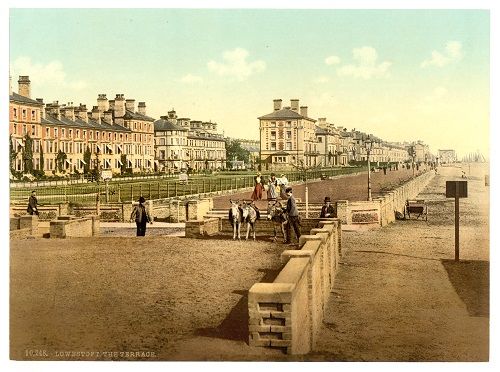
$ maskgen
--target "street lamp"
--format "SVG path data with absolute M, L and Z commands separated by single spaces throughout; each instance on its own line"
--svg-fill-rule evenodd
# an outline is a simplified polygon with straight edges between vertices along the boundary
M 368 141 L 365 141 L 365 145 L 367 153 L 368 176 L 368 201 L 372 201 L 371 184 L 371 172 L 370 157 L 370 153 L 373 145 L 373 141 L 368 137 Z

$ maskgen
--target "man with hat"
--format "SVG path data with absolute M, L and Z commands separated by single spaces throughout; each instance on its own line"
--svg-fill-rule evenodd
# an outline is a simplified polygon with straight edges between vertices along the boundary
M 289 222 L 287 225 L 287 240 L 290 244 L 291 240 L 291 228 L 293 228 L 295 234 L 298 242 L 301 235 L 300 229 L 300 225 L 299 214 L 295 199 L 293 196 L 291 187 L 286 187 L 286 195 L 288 199 L 287 202 L 286 211 L 288 218 Z
M 137 236 L 145 236 L 146 229 L 146 225 L 149 221 L 149 223 L 154 224 L 149 213 L 144 204 L 146 199 L 142 196 L 138 199 L 139 204 L 135 205 L 132 211 L 130 219 L 131 223 L 134 219 L 137 227 Z
M 335 210 L 331 203 L 330 197 L 325 197 L 324 201 L 324 205 L 322 207 L 321 211 L 320 218 L 331 218 L 335 217 Z

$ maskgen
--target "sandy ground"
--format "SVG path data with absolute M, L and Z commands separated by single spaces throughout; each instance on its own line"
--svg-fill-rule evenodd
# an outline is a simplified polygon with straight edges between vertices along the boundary
M 302 357 L 289 357 L 277 351 L 248 347 L 247 342 L 247 291 L 256 282 L 272 281 L 280 269 L 279 256 L 284 246 L 266 241 L 234 242 L 228 239 L 198 240 L 175 237 L 149 236 L 144 238 L 126 237 L 107 237 L 60 240 L 40 239 L 13 240 L 10 247 L 11 259 L 10 305 L 11 359 L 116 360 L 385 360 L 488 360 L 488 267 L 488 189 L 481 174 L 469 178 L 469 198 L 461 200 L 462 263 L 453 263 L 453 199 L 444 199 L 444 181 L 461 174 L 458 168 L 441 168 L 440 173 L 420 196 L 429 201 L 429 221 L 399 221 L 385 228 L 345 233 L 343 239 L 346 252 L 342 260 L 315 352 Z M 149 356 L 126 355 L 119 352 L 150 352 Z M 68 355 L 63 352 L 94 352 L 94 355 Z

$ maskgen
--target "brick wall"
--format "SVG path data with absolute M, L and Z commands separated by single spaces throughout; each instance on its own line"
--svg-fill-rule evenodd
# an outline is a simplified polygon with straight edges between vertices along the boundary
M 285 265 L 273 283 L 255 283 L 249 291 L 248 301 L 249 317 L 249 345 L 254 346 L 283 348 L 288 354 L 305 354 L 312 350 L 324 316 L 324 309 L 333 285 L 338 265 L 339 251 L 339 238 L 341 222 L 337 218 L 318 222 L 319 227 L 311 230 L 310 234 L 301 236 L 299 244 L 300 250 L 287 250 L 282 253 L 281 258 Z

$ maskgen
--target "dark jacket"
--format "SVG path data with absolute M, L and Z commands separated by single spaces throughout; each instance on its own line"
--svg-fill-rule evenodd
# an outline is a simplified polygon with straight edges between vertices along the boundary
M 27 212 L 32 215 L 35 214 L 39 215 L 38 214 L 38 210 L 37 207 L 38 203 L 37 199 L 35 196 L 31 195 L 29 198 L 28 206 L 27 208 Z
M 289 217 L 295 217 L 299 216 L 299 214 L 295 199 L 292 194 L 288 200 L 287 203 L 286 211 Z
M 130 219 L 135 221 L 137 223 L 146 222 L 150 222 L 152 221 L 150 215 L 148 211 L 143 204 L 137 204 L 139 205 L 135 205 L 132 211 Z
M 324 205 L 321 210 L 320 218 L 334 218 L 335 216 L 335 210 L 333 206 L 332 205 L 328 206 Z M 328 217 L 326 215 L 327 213 L 330 214 Z

